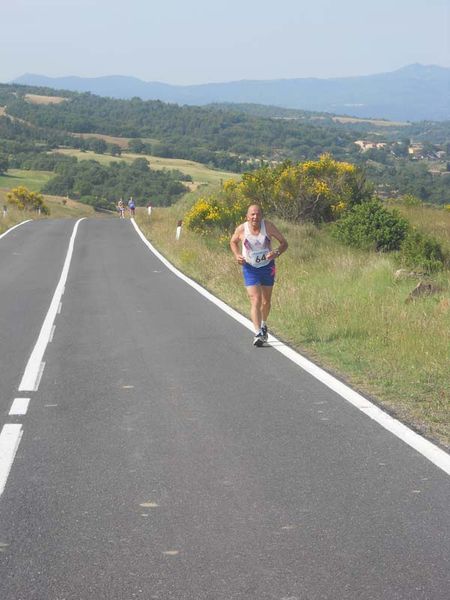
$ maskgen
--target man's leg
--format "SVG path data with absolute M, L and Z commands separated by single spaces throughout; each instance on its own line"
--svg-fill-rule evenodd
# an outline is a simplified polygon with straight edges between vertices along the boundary
M 246 289 L 250 300 L 251 306 L 251 319 L 255 329 L 255 332 L 258 333 L 260 329 L 262 316 L 261 306 L 262 304 L 262 286 L 258 285 L 253 285 L 251 286 L 247 286 Z
M 271 306 L 271 299 L 273 288 L 273 286 L 261 286 L 261 297 L 262 295 L 261 303 L 261 317 L 263 321 L 267 321 L 268 316 L 270 312 Z
M 273 287 L 269 285 L 265 286 L 262 286 L 261 295 L 262 293 L 261 312 L 262 319 L 261 324 L 261 330 L 265 343 L 268 339 L 268 332 L 267 321 L 271 306 L 271 301 L 272 291 Z

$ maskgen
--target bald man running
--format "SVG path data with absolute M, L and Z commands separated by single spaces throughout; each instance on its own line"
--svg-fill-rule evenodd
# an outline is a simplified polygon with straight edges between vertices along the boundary
M 255 204 L 248 207 L 246 222 L 237 227 L 230 241 L 230 247 L 237 261 L 242 267 L 244 281 L 251 304 L 251 319 L 255 329 L 253 344 L 258 347 L 263 346 L 268 336 L 267 319 L 270 311 L 272 291 L 275 279 L 275 260 L 289 247 L 286 240 L 273 223 L 262 218 L 262 211 L 259 205 Z M 279 242 L 278 248 L 272 249 L 272 238 Z

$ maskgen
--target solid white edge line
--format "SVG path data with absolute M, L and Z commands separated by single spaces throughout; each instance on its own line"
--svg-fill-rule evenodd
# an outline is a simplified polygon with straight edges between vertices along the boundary
M 0 235 L 0 239 L 1 239 L 7 235 L 9 233 L 18 227 L 22 225 L 31 221 L 32 221 L 32 219 L 28 219 L 19 223 L 5 231 L 4 233 Z
M 366 415 L 407 444 L 449 475 L 450 475 L 450 455 L 440 448 L 391 416 L 366 398 L 313 363 L 298 352 L 287 346 L 271 334 L 268 340 L 272 347 L 325 385 Z M 253 327 L 251 321 L 223 302 L 197 283 L 185 275 L 170 263 L 146 238 L 135 221 L 131 219 L 132 224 L 142 240 L 156 257 L 177 276 L 225 312 L 253 332 Z
M 60 279 L 57 285 L 49 308 L 40 331 L 38 338 L 29 358 L 20 384 L 18 388 L 19 391 L 36 391 L 38 383 L 42 360 L 44 354 L 50 338 L 52 328 L 58 309 L 64 289 L 67 278 L 73 251 L 74 243 L 78 227 L 80 223 L 84 218 L 77 221 L 74 227 L 70 240 Z
M 27 412 L 30 400 L 30 398 L 21 398 L 17 397 L 19 398 L 15 398 L 11 406 L 9 413 L 10 416 L 19 415 L 25 415 Z
M 5 424 L 0 434 L 0 496 L 2 495 L 19 445 L 23 433 L 21 424 Z

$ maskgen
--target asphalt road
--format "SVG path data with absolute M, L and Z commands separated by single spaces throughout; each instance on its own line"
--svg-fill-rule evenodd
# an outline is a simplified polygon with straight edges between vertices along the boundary
M 74 224 L 73 220 L 28 222 L 0 239 L 0 425 L 21 424 L 23 433 L 0 499 L 0 600 L 351 600 L 447 600 L 450 595 L 450 483 L 444 472 L 272 348 L 253 348 L 250 332 L 174 275 L 144 245 L 128 220 L 94 219 L 80 222 L 54 335 L 44 352 L 45 367 L 36 391 L 17 391 L 60 277 Z M 9 415 L 14 398 L 29 397 L 28 411 L 22 415 Z

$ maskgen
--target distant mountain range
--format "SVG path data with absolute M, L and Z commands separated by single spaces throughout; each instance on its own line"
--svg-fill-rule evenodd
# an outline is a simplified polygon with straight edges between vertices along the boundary
M 172 103 L 192 105 L 204 105 L 214 103 L 253 103 L 367 118 L 380 118 L 399 121 L 450 120 L 450 68 L 413 64 L 393 72 L 364 76 L 324 79 L 311 78 L 271 80 L 251 80 L 183 86 L 154 82 L 146 82 L 133 77 L 121 76 L 106 76 L 94 78 L 68 77 L 52 78 L 40 75 L 26 74 L 16 79 L 12 83 L 91 93 L 102 96 L 126 99 L 138 97 L 144 100 L 159 100 Z

